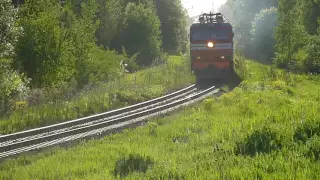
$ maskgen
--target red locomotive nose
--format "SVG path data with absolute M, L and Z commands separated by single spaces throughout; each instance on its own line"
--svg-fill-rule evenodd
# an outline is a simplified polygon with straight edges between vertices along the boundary
M 202 78 L 228 77 L 228 72 L 233 70 L 233 56 L 234 52 L 233 45 L 233 34 L 232 27 L 222 14 L 219 13 L 215 14 L 209 13 L 211 14 L 205 14 L 201 14 L 198 21 L 194 22 L 190 28 L 190 47 L 191 69 L 197 77 L 197 79 Z

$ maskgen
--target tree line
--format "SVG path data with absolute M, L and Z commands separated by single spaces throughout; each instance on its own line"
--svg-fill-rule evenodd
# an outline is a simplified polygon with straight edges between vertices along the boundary
M 18 95 L 25 96 L 30 88 L 58 87 L 63 84 L 75 84 L 76 88 L 80 89 L 87 85 L 102 81 L 111 80 L 123 73 L 123 64 L 127 64 L 129 70 L 134 71 L 162 61 L 167 53 L 186 51 L 187 37 L 186 27 L 187 21 L 187 15 L 179 0 L 69 0 L 65 1 L 49 0 L 26 0 L 21 4 L 13 6 L 12 0 L 0 0 L 0 100 L 6 101 Z
M 320 67 L 320 1 L 306 0 L 263 0 L 259 1 L 251 0 L 227 0 L 227 3 L 222 6 L 219 11 L 226 15 L 234 27 L 237 47 L 240 52 L 249 57 L 260 60 L 266 63 L 273 63 L 280 67 L 296 72 L 305 72 L 320 73 Z

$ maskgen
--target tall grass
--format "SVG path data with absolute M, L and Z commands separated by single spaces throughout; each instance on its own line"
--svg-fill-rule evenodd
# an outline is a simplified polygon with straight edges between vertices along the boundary
M 157 97 L 169 92 L 183 87 L 186 85 L 191 84 L 194 80 L 189 69 L 188 61 L 187 57 L 171 56 L 168 61 L 164 64 L 157 66 L 132 74 L 128 74 L 114 81 L 108 83 L 102 84 L 98 87 L 82 93 L 71 99 L 55 101 L 54 103 L 47 103 L 29 107 L 18 109 L 6 117 L 2 117 L 0 120 L 0 134 L 4 134 L 11 133 L 23 130 L 70 120 L 82 117 L 133 104 Z
M 22 155 L 16 160 L 9 160 L 0 165 L 0 179 L 145 179 L 319 179 L 320 161 L 319 144 L 320 128 L 320 101 L 319 97 L 320 77 L 315 75 L 295 75 L 250 61 L 243 61 L 251 75 L 246 77 L 239 87 L 219 97 L 208 98 L 197 106 L 186 108 L 171 116 L 155 119 L 146 126 L 109 136 L 99 140 L 90 141 L 69 149 L 53 149 L 41 155 Z

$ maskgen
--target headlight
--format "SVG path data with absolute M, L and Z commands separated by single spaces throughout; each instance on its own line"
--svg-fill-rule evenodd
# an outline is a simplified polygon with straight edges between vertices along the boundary
M 213 48 L 214 46 L 215 45 L 211 42 L 208 42 L 207 45 L 209 48 Z

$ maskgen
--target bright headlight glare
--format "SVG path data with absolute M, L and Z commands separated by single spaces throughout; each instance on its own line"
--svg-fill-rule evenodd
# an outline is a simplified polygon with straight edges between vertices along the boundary
M 211 42 L 208 42 L 207 46 L 210 48 L 211 48 L 215 45 Z

